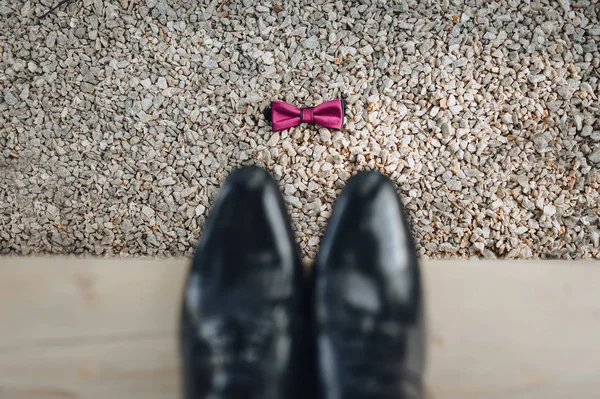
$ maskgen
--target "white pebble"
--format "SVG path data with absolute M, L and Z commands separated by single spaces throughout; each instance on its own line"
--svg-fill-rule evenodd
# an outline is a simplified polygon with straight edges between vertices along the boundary
M 556 213 L 556 209 L 553 205 L 549 204 L 544 206 L 543 211 L 544 215 L 548 216 L 552 216 Z
M 158 88 L 162 89 L 166 89 L 168 86 L 167 82 L 165 78 L 161 76 L 162 77 L 159 77 L 156 84 Z

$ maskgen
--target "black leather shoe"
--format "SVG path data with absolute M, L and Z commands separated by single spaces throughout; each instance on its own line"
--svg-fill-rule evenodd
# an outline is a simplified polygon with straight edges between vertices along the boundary
M 295 398 L 302 394 L 303 374 L 302 352 L 305 343 L 303 318 L 305 307 L 303 274 L 289 222 L 277 186 L 264 170 L 254 167 L 246 167 L 232 174 L 222 188 L 197 248 L 185 287 L 181 317 L 180 338 L 184 395 L 185 399 L 250 399 L 254 398 L 267 399 Z
M 425 339 L 421 281 L 416 253 L 410 229 L 394 185 L 383 175 L 373 172 L 363 172 L 351 179 L 338 199 L 322 241 L 317 261 L 316 311 L 318 348 L 318 370 L 320 394 L 325 399 L 389 399 L 422 398 L 422 376 L 424 369 Z

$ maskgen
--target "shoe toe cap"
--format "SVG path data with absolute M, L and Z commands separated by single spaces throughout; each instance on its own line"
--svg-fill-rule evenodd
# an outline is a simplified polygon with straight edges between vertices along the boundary
M 323 239 L 317 265 L 323 273 L 333 273 L 336 277 L 332 279 L 348 305 L 362 308 L 367 311 L 389 311 L 406 313 L 420 301 L 420 279 L 417 256 L 409 224 L 393 183 L 387 177 L 375 172 L 366 172 L 357 175 L 350 180 L 337 202 L 326 233 Z

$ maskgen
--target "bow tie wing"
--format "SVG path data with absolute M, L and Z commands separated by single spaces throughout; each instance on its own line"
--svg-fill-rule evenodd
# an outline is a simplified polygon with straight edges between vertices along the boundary
M 300 109 L 297 107 L 287 103 L 280 101 L 272 101 L 271 108 L 271 115 L 272 127 L 273 131 L 278 131 L 288 129 L 295 126 L 299 125 L 301 123 L 300 114 Z
M 341 130 L 343 123 L 344 112 L 343 108 L 342 99 L 337 99 L 325 102 L 319 105 L 314 108 L 313 118 L 315 123 L 324 127 Z

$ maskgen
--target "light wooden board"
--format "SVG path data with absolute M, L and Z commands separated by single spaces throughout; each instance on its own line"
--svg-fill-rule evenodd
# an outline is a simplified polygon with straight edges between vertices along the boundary
M 0 258 L 0 399 L 172 399 L 179 398 L 177 346 L 175 336 L 181 289 L 187 268 L 187 260 L 132 260 Z M 600 262 L 556 262 L 449 261 L 425 263 L 424 267 L 429 315 L 429 364 L 427 382 L 430 397 L 444 399 L 553 399 L 597 397 L 600 381 Z

